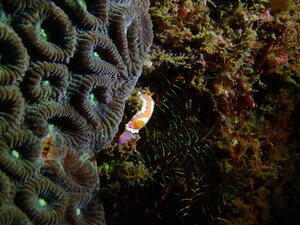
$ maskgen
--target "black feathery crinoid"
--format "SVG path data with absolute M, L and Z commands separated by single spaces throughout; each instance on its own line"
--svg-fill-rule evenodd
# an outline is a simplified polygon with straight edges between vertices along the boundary
M 215 124 L 209 124 L 204 121 L 199 116 L 201 109 L 198 105 L 198 96 L 194 96 L 182 77 L 178 77 L 173 80 L 167 80 L 162 92 L 158 94 L 157 105 L 151 122 L 144 131 L 145 135 L 141 132 L 141 136 L 145 136 L 138 147 L 142 153 L 148 167 L 157 168 L 158 172 L 152 181 L 152 187 L 146 192 L 152 192 L 146 205 L 144 214 L 148 218 L 152 218 L 164 223 L 171 220 L 173 224 L 184 224 L 188 223 L 203 224 L 208 224 L 210 220 L 211 207 L 208 201 L 211 197 L 211 191 L 215 184 L 212 177 L 214 172 L 214 151 L 210 147 L 211 140 L 209 138 Z M 152 198 L 152 205 L 150 204 Z
M 127 220 L 126 224 L 210 224 L 213 216 L 217 214 L 213 208 L 216 201 L 212 201 L 218 182 L 215 178 L 216 174 L 215 166 L 216 162 L 213 149 L 210 148 L 210 141 L 209 137 L 213 130 L 215 123 L 209 124 L 204 121 L 200 121 L 199 116 L 200 107 L 198 107 L 197 98 L 191 91 L 183 78 L 177 77 L 173 81 L 163 77 L 161 92 L 157 91 L 154 97 L 156 104 L 153 116 L 145 128 L 140 130 L 141 139 L 137 144 L 136 149 L 143 158 L 146 168 L 156 172 L 152 179 L 148 179 L 143 185 L 137 184 L 132 185 L 121 191 L 125 197 L 116 201 L 121 201 L 119 207 L 127 206 L 124 208 L 118 208 L 118 203 L 114 202 L 115 209 L 119 214 L 108 215 L 110 212 L 107 211 L 108 218 L 113 218 L 115 221 L 106 221 L 113 224 L 118 223 L 118 219 L 124 222 L 123 218 Z M 119 184 L 123 185 L 121 180 Z M 112 187 L 119 182 L 116 182 Z

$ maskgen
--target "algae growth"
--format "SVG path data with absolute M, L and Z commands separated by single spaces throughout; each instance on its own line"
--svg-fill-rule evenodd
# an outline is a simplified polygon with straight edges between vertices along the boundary
M 106 191 L 110 192 L 116 197 L 105 201 L 112 209 L 110 224 L 117 224 L 121 221 L 125 224 L 248 224 L 296 224 L 299 220 L 298 210 L 300 206 L 296 199 L 299 198 L 299 144 L 300 74 L 300 1 L 258 0 L 223 1 L 219 0 L 152 0 L 150 10 L 154 28 L 154 41 L 138 86 L 148 87 L 156 93 L 153 97 L 157 103 L 153 118 L 140 135 L 140 140 L 134 140 L 119 148 L 112 146 L 102 153 L 110 156 L 105 162 L 114 165 L 135 163 L 137 168 L 144 164 L 143 170 L 135 169 L 136 177 L 142 176 L 146 178 L 132 180 L 134 176 L 125 176 L 134 170 L 123 165 L 119 170 L 108 171 L 101 176 Z M 123 125 L 127 122 L 137 106 L 129 99 Z M 117 173 L 119 178 L 107 180 Z M 114 195 L 115 190 L 121 195 Z

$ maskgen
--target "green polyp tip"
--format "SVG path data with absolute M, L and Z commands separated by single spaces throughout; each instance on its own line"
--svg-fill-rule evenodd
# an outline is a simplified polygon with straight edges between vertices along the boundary
M 38 201 L 41 206 L 46 206 L 47 204 L 47 203 L 43 198 L 39 198 L 39 200 Z
M 99 53 L 94 51 L 93 54 L 95 57 L 100 58 L 101 58 L 100 54 Z
M 42 39 L 47 40 L 48 38 L 46 33 L 44 29 L 42 28 L 40 28 L 40 37 L 41 35 Z
M 95 94 L 90 94 L 89 96 L 89 100 L 92 106 L 96 106 L 98 103 L 94 95 Z
M 87 10 L 87 6 L 85 1 L 83 0 L 77 0 L 77 1 L 84 10 Z
M 81 215 L 81 209 L 80 208 L 76 208 L 76 214 L 77 216 Z
M 18 158 L 20 157 L 20 155 L 18 151 L 14 150 L 13 149 L 11 153 L 13 157 Z
M 53 134 L 55 130 L 55 126 L 52 124 L 50 124 L 48 125 L 49 133 L 48 135 L 52 135 Z
M 44 86 L 49 86 L 50 84 L 51 83 L 47 80 L 43 81 L 43 83 Z

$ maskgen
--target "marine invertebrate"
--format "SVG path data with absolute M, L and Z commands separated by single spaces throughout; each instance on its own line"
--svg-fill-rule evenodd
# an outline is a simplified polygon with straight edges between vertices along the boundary
M 16 20 L 14 25 L 17 32 L 22 38 L 28 48 L 30 56 L 33 58 L 48 60 L 55 62 L 63 62 L 67 63 L 74 54 L 76 41 L 74 28 L 64 12 L 54 4 L 49 2 L 40 2 L 32 7 L 24 11 L 22 11 Z
M 1 207 L 0 210 L 0 224 L 10 224 L 27 225 L 33 225 L 33 224 L 29 219 L 24 212 L 17 207 L 16 206 L 8 205 L 9 206 Z
M 39 1 L 35 0 L 5 0 L 7 1 L 3 1 L 3 3 L 5 7 L 5 9 L 9 11 L 9 12 L 24 10 L 24 9 L 29 7 L 37 3 Z
M 7 133 L 1 137 L 0 142 L 0 154 L 1 158 L 0 163 L 0 168 L 8 174 L 19 182 L 23 182 L 39 173 L 39 171 L 41 164 L 38 159 L 40 152 L 40 148 L 39 141 L 34 137 L 30 131 L 24 131 L 20 130 L 12 133 Z
M 13 86 L 0 86 L 0 118 L 0 134 L 4 134 L 7 130 L 17 128 L 21 123 L 24 118 L 24 100 L 20 91 L 17 87 Z
M 87 140 L 91 132 L 84 118 L 80 116 L 78 112 L 75 111 L 73 107 L 50 101 L 43 101 L 38 104 L 32 106 L 28 108 L 27 119 L 32 122 L 31 127 L 34 133 L 39 137 L 45 137 L 49 133 L 52 128 L 55 135 L 56 141 L 63 143 L 70 143 L 76 145 L 83 142 Z
M 149 14 L 142 12 L 139 17 L 132 13 L 130 9 L 134 12 L 138 12 L 139 8 L 148 7 L 148 1 L 133 1 L 131 2 L 126 2 L 127 7 L 121 7 L 117 4 L 115 5 L 111 5 L 111 10 L 109 16 L 109 26 L 110 34 L 125 64 L 129 70 L 132 77 L 134 77 L 141 73 L 142 65 L 141 63 L 145 57 L 148 49 L 149 49 L 149 45 L 152 41 L 153 36 L 152 32 L 147 32 L 152 29 L 151 20 Z
M 86 153 L 78 152 L 72 152 L 72 150 L 66 147 L 64 148 L 59 148 L 52 145 L 44 157 L 48 165 L 46 167 L 46 174 L 53 180 L 57 183 L 61 185 L 66 191 L 74 193 L 88 193 L 96 188 L 99 184 L 99 179 L 98 175 L 97 168 L 94 163 L 90 160 L 90 156 Z M 83 158 L 86 156 L 86 159 Z
M 71 199 L 70 204 L 67 211 L 67 217 L 70 222 L 75 225 L 84 225 L 103 224 L 106 222 L 103 220 L 104 216 L 103 211 L 103 207 L 101 203 L 97 202 L 97 199 L 93 200 L 89 199 L 92 197 L 82 194 L 77 193 L 70 195 Z
M 71 103 L 86 117 L 88 121 L 96 127 L 99 126 L 100 115 L 106 112 L 102 112 L 103 108 L 102 106 L 108 106 L 113 100 L 112 94 L 117 87 L 117 80 L 113 79 L 108 76 L 102 76 L 94 74 L 90 75 L 85 75 L 85 76 L 74 74 L 73 79 L 70 85 L 71 99 Z M 79 93 L 78 90 L 82 90 Z
M 29 218 L 31 218 L 35 223 L 40 224 L 55 224 L 59 222 L 63 219 L 65 214 L 68 201 L 68 197 L 65 191 L 59 186 L 55 184 L 45 177 L 37 177 L 25 183 L 24 185 L 17 194 L 18 204 L 20 208 L 26 212 Z
M 107 37 L 102 33 L 98 31 L 93 32 L 89 31 L 90 32 L 80 32 L 78 39 L 78 51 L 76 57 L 80 65 L 81 69 L 85 69 L 88 71 L 98 74 L 105 74 L 105 76 L 111 77 L 115 78 L 120 77 L 126 78 L 128 75 L 126 69 L 127 69 L 121 57 L 115 44 Z
M 27 90 L 26 95 L 35 101 L 38 100 L 57 100 L 61 99 L 66 92 L 68 86 L 69 74 L 68 70 L 65 66 L 61 64 L 45 62 L 41 62 L 37 61 L 38 62 L 32 62 L 30 69 L 26 75 L 24 85 Z
M 37 0 L 1 0 L 0 5 L 0 155 L 0 177 L 4 178 L 0 181 L 0 204 L 7 204 L 0 208 L 0 223 L 7 224 L 105 224 L 104 210 L 101 201 L 98 197 L 99 183 L 98 171 L 95 162 L 95 154 L 113 139 L 122 118 L 126 99 L 140 76 L 143 62 L 152 42 L 152 26 L 148 12 L 149 0 L 138 1 L 134 0 L 125 1 L 103 0 L 80 1 L 72 0 L 53 1 Z M 70 196 L 77 194 L 88 197 L 74 197 L 73 205 L 68 208 Z M 4 189 L 1 182 L 7 183 Z
M 155 103 L 151 96 L 151 95 L 147 94 L 147 90 L 146 93 L 139 93 L 140 100 L 142 101 L 141 109 L 138 111 L 136 113 L 132 118 L 125 126 L 125 131 L 121 134 L 119 138 L 118 143 L 119 147 L 121 145 L 133 137 L 134 134 L 138 133 L 140 129 L 144 127 L 150 119 L 154 110 L 154 107 Z
M 103 152 L 113 156 L 111 161 L 105 161 L 102 165 L 100 176 L 102 186 L 101 190 L 105 193 L 110 193 L 104 200 L 104 204 L 111 209 L 116 209 L 118 214 L 110 210 L 106 212 L 108 220 L 111 224 L 139 224 L 146 220 L 146 224 L 159 224 L 178 223 L 175 221 L 190 221 L 201 214 L 201 220 L 205 220 L 206 215 L 211 214 L 210 203 L 208 199 L 213 198 L 206 186 L 211 183 L 209 176 L 206 176 L 214 163 L 214 153 L 210 146 L 209 136 L 213 128 L 207 127 L 199 122 L 195 116 L 199 110 L 193 103 L 198 101 L 185 85 L 184 80 L 180 78 L 172 80 L 162 79 L 155 83 L 163 86 L 155 91 L 156 108 L 153 114 L 151 123 L 147 124 L 145 129 L 140 130 L 141 141 L 134 145 L 135 139 L 122 146 L 111 146 Z M 128 101 L 134 105 L 125 109 L 126 114 L 133 114 L 131 110 L 140 106 L 135 103 L 135 98 L 139 99 L 141 94 L 132 93 Z M 124 223 L 122 218 L 127 218 Z M 126 208 L 123 207 L 126 201 Z M 186 108 L 187 106 L 196 108 Z M 199 205 L 203 208 L 198 209 Z
M 16 188 L 15 186 L 10 179 L 4 172 L 0 171 L 0 205 L 1 207 L 5 205 L 6 204 L 8 204 L 11 199 L 12 199 L 15 194 Z
M 87 29 L 90 30 L 94 30 L 98 28 L 105 23 L 107 23 L 108 17 L 108 10 L 109 4 L 110 4 L 108 0 L 100 1 L 91 1 L 61 0 L 54 0 L 55 3 L 63 9 L 68 12 L 69 15 L 72 21 L 73 19 L 77 25 L 81 28 L 85 30 Z
M 104 105 L 101 107 L 102 109 L 103 114 L 100 115 L 100 119 L 102 126 L 103 124 L 103 129 L 97 131 L 99 134 L 100 139 L 99 137 L 98 143 L 100 146 L 96 149 L 100 148 L 100 149 L 104 147 L 104 143 L 111 141 L 117 131 L 117 126 L 122 114 L 124 107 L 124 103 L 123 105 L 121 101 L 116 98 L 115 98 L 113 102 L 111 102 L 108 106 Z M 107 135 L 102 135 L 105 133 Z M 115 93 L 118 94 L 118 93 L 119 92 Z
M 5 26 L 1 25 L 0 28 L 0 45 L 1 49 L 0 74 L 0 84 L 3 85 L 15 83 L 17 80 L 19 83 L 28 67 L 29 63 L 29 59 L 28 54 L 26 49 L 23 45 L 22 41 L 15 32 L 11 29 Z

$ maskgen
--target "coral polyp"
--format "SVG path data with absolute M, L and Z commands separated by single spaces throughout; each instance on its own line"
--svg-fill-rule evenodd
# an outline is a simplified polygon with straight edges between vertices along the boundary
M 153 39 L 152 24 L 148 11 L 149 0 L 138 1 L 134 0 L 125 1 L 113 0 L 86 1 L 68 0 L 0 0 L 0 178 L 0 224 L 33 224 L 87 224 L 96 225 L 105 224 L 105 215 L 99 190 L 100 185 L 96 159 L 96 154 L 111 142 L 117 131 L 123 115 L 126 100 L 142 72 L 142 66 Z
M 299 176 L 300 44 L 300 0 L 70 0 L 0 0 L 0 224 L 115 225 L 128 225 L 203 224 L 208 225 L 299 224 Z M 142 91 L 147 87 L 156 93 L 152 96 Z

